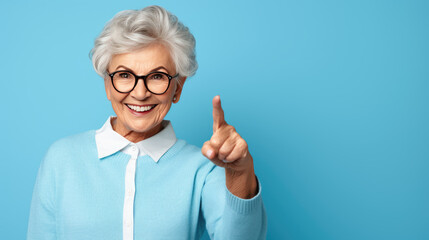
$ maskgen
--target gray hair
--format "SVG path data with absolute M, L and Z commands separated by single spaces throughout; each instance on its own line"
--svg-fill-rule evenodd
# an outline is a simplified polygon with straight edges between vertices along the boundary
M 90 53 L 95 70 L 103 79 L 107 74 L 107 69 L 111 60 L 113 55 L 132 52 L 133 51 L 150 45 L 154 43 L 163 43 L 170 51 L 171 56 L 176 68 L 176 72 L 181 76 L 189 77 L 194 75 L 198 67 L 195 51 L 195 38 L 190 32 L 188 28 L 181 23 L 176 16 L 159 6 L 150 6 L 140 10 L 127 10 L 117 13 L 106 25 L 101 33 L 96 39 L 93 48 Z

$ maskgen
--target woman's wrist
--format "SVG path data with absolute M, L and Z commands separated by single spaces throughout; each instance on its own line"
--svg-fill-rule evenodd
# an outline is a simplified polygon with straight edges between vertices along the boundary
M 226 168 L 225 167 L 226 186 L 229 191 L 234 195 L 240 198 L 245 199 L 249 199 L 255 197 L 258 192 L 258 185 L 256 177 L 254 171 L 253 166 L 245 171 L 239 172 Z

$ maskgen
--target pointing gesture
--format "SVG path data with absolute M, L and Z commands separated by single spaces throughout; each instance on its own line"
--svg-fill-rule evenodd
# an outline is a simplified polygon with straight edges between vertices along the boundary
M 234 195 L 245 198 L 252 198 L 256 193 L 257 185 L 253 167 L 253 160 L 248 150 L 248 146 L 246 142 L 236 131 L 234 127 L 226 123 L 223 110 L 221 106 L 220 96 L 215 96 L 213 99 L 213 134 L 210 140 L 205 142 L 201 150 L 203 154 L 215 164 L 221 167 L 225 168 L 226 178 L 226 184 L 228 188 Z
M 215 96 L 213 100 L 213 132 L 214 132 L 224 125 L 226 124 L 224 117 L 224 112 L 221 106 L 220 97 L 221 96 Z

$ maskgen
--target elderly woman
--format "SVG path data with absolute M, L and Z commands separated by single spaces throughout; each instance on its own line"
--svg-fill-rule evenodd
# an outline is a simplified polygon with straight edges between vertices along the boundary
M 264 239 L 266 234 L 266 217 L 261 197 L 261 188 L 254 172 L 253 162 L 246 143 L 231 125 L 226 124 L 219 96 L 213 98 L 213 136 L 200 149 L 176 138 L 172 124 L 164 119 L 172 104 L 178 102 L 186 79 L 196 73 L 195 42 L 193 35 L 175 16 L 158 6 L 152 6 L 137 11 L 133 10 L 120 12 L 106 25 L 91 51 L 93 64 L 98 74 L 103 77 L 107 96 L 117 117 L 109 117 L 101 129 L 89 131 L 59 140 L 50 147 L 39 168 L 32 199 L 28 230 L 28 239 L 104 239 L 199 239 L 208 236 L 212 239 Z

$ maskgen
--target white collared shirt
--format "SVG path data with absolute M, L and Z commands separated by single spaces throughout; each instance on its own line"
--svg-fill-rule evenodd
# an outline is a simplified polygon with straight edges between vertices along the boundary
M 138 156 L 148 155 L 156 162 L 174 145 L 177 139 L 170 121 L 163 120 L 162 124 L 163 128 L 160 132 L 151 137 L 136 143 L 131 142 L 112 129 L 111 121 L 115 118 L 110 116 L 101 128 L 96 131 L 95 136 L 96 144 L 98 152 L 98 156 L 100 160 L 117 152 L 120 151 L 131 156 L 126 166 L 125 181 L 125 186 L 123 214 L 123 240 L 133 240 L 134 211 L 135 184 L 136 162 Z

